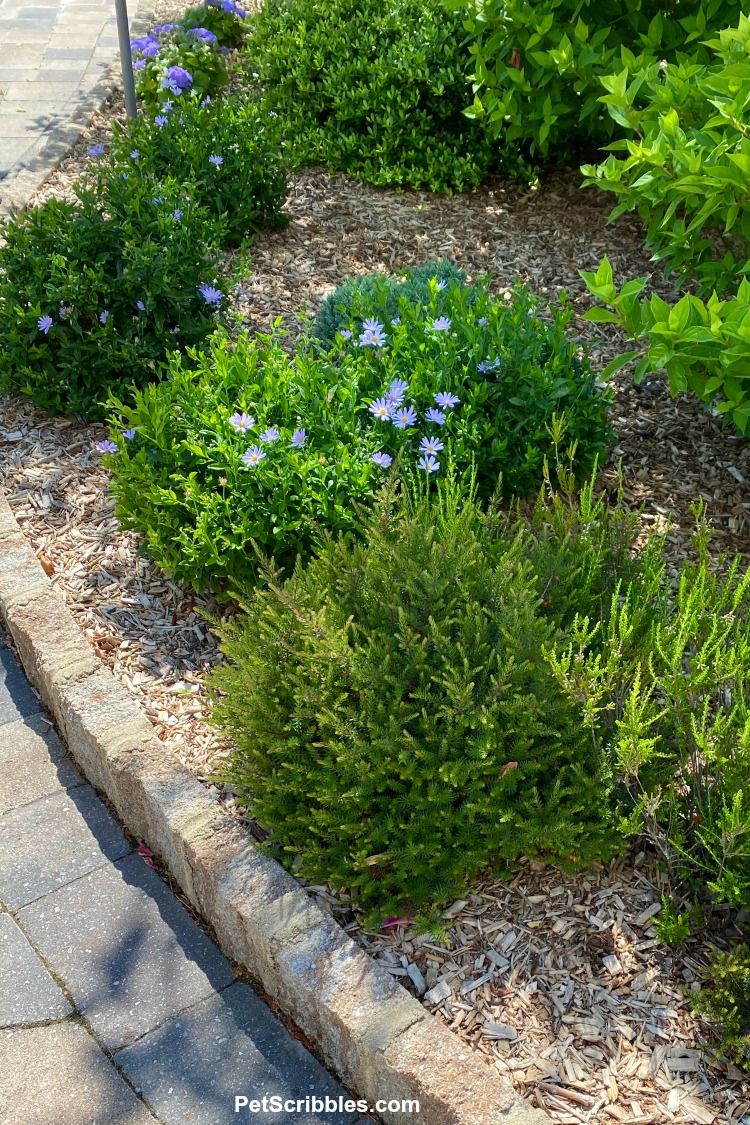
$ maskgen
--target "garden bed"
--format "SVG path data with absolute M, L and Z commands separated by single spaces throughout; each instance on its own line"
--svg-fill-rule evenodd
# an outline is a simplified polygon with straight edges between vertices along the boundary
M 663 888 L 660 872 L 641 855 L 569 880 L 552 871 L 526 871 L 510 884 L 485 884 L 447 911 L 445 941 L 415 936 L 405 925 L 368 935 L 325 887 L 314 891 L 370 953 L 417 994 L 437 988 L 427 1005 L 560 1123 L 586 1120 L 735 1122 L 750 1112 L 747 1087 L 739 1072 L 702 1051 L 700 1025 L 687 1011 L 680 989 L 693 983 L 707 950 L 706 939 L 689 942 L 684 953 L 672 955 L 656 941 L 652 918 Z M 576 270 L 594 267 L 606 252 L 619 276 L 649 273 L 637 226 L 630 221 L 606 228 L 607 199 L 580 192 L 577 173 L 555 173 L 534 190 L 495 181 L 466 196 L 447 199 L 426 194 L 377 191 L 345 178 L 310 169 L 291 178 L 288 231 L 255 239 L 252 270 L 233 297 L 249 330 L 265 330 L 277 316 L 294 335 L 302 306 L 314 313 L 323 298 L 352 273 L 375 269 L 390 271 L 437 256 L 450 257 L 473 278 L 488 271 L 500 293 L 520 277 L 544 300 L 566 287 L 582 310 L 589 303 Z M 138 536 L 119 530 L 95 446 L 107 430 L 69 417 L 51 419 L 18 398 L 3 401 L 0 452 L 6 494 L 39 559 L 100 657 L 141 704 L 165 745 L 207 785 L 223 754 L 204 718 L 203 674 L 220 658 L 202 613 L 218 611 L 212 602 L 174 584 L 138 552 Z M 714 549 L 749 556 L 750 452 L 691 398 L 672 401 L 658 378 L 635 390 L 625 375 L 619 381 L 612 414 L 619 440 L 603 478 L 614 485 L 617 459 L 622 458 L 625 504 L 642 510 L 643 527 L 670 522 L 669 551 L 676 564 L 688 550 L 692 526 L 691 503 L 702 495 L 715 530 Z M 83 149 L 99 139 L 105 118 L 43 191 L 62 195 L 84 161 Z M 580 324 L 601 349 L 602 365 L 622 348 L 616 334 Z

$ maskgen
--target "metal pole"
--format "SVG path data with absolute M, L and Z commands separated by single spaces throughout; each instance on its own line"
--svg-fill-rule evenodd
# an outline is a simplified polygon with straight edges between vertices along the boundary
M 135 86 L 130 45 L 130 35 L 127 11 L 127 0 L 115 0 L 115 6 L 124 92 L 124 98 L 127 117 L 133 118 L 137 117 Z

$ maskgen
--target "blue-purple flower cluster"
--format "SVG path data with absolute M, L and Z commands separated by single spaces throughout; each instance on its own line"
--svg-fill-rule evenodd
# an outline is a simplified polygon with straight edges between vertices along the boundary
M 279 441 L 281 436 L 278 427 L 270 426 L 257 436 L 260 443 L 247 448 L 241 457 L 241 461 L 248 467 L 257 467 L 267 456 L 266 450 L 263 449 L 263 445 L 272 445 Z M 255 417 L 243 411 L 235 411 L 228 419 L 229 425 L 239 433 L 248 433 L 256 424 Z M 305 445 L 307 438 L 306 430 L 298 427 L 291 436 L 290 443 L 293 448 L 300 449 Z
M 418 416 L 415 407 L 404 402 L 408 384 L 403 380 L 398 378 L 393 380 L 385 395 L 372 401 L 368 406 L 369 412 L 378 420 L 392 423 L 396 429 L 402 430 L 412 428 L 417 424 Z M 435 455 L 444 448 L 444 444 L 435 436 L 423 436 L 420 443 L 421 457 L 417 466 L 429 473 L 437 471 L 441 466 Z M 449 392 L 439 392 L 434 397 L 436 406 L 443 409 L 430 408 L 425 411 L 425 420 L 439 426 L 444 424 L 446 420 L 445 410 L 459 405 L 460 401 L 457 396 Z M 371 460 L 380 467 L 387 468 L 392 464 L 392 456 L 380 450 L 372 456 Z

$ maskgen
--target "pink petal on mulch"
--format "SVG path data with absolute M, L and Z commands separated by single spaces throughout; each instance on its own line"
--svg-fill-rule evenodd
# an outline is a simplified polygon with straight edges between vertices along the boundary
M 402 918 L 387 918 L 382 924 L 381 928 L 383 929 L 403 925 L 409 925 L 413 921 L 411 917 L 404 917 Z

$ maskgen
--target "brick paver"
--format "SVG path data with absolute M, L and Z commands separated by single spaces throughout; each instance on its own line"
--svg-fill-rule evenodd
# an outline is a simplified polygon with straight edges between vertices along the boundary
M 118 57 L 118 43 L 113 0 L 0 0 L 0 203 L 5 196 L 14 204 L 26 202 L 23 197 L 52 170 L 78 133 L 71 123 L 84 121 L 103 99 L 102 78 Z M 131 22 L 137 17 L 138 0 L 129 0 L 128 9 Z
M 0 1120 L 3 1125 L 191 1125 L 225 1125 L 243 1119 L 235 1113 L 234 1097 L 274 1097 L 300 1102 L 301 1109 L 244 1116 L 263 1125 L 365 1125 L 370 1119 L 342 1109 L 349 1096 L 245 983 L 237 981 L 226 959 L 137 851 L 66 754 L 0 634 L 0 883 Z M 332 1099 L 337 1109 L 306 1110 L 305 1098 Z

